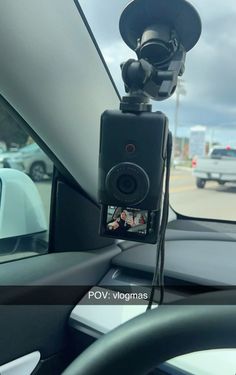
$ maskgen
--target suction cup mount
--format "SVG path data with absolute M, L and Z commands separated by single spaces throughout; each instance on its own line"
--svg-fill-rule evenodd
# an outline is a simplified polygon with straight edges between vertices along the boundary
M 185 61 L 186 53 L 193 48 L 199 39 L 201 34 L 201 20 L 199 15 L 193 6 L 184 0 L 133 0 L 124 10 L 121 16 L 119 25 L 122 38 L 129 47 L 136 52 L 138 60 L 129 60 L 122 65 L 122 77 L 125 84 L 126 92 L 135 97 L 149 97 L 156 100 L 163 100 L 169 98 L 174 92 L 177 85 L 178 76 L 183 74 L 185 67 Z M 123 106 L 124 111 L 127 107 L 127 97 Z
M 145 30 L 152 25 L 158 25 L 162 24 L 170 30 L 174 30 L 178 36 L 179 40 L 186 52 L 192 49 L 199 39 L 201 34 L 201 20 L 199 15 L 193 6 L 185 0 L 134 0 L 128 4 L 121 15 L 119 24 L 121 36 L 125 42 L 131 49 L 136 50 Z

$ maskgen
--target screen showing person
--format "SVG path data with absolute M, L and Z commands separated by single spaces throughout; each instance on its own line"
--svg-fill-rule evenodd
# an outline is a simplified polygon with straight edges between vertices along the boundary
M 136 233 L 144 236 L 147 234 L 148 212 L 143 210 L 127 208 L 110 206 L 109 205 L 107 213 L 107 230 L 111 233 L 119 235 L 129 233 Z

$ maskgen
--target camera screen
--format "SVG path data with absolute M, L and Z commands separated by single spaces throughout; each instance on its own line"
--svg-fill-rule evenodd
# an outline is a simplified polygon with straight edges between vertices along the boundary
M 112 206 L 108 206 L 107 213 L 106 228 L 106 232 L 115 236 L 120 236 L 120 235 L 124 236 L 125 234 L 132 233 L 137 235 L 146 236 L 147 232 L 148 220 L 148 211 L 130 208 L 118 207 Z

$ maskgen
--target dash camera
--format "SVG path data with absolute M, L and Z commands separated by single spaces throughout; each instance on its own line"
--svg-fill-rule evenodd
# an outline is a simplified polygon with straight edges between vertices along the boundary
M 173 95 L 178 83 L 178 77 L 184 74 L 186 53 L 194 47 L 201 35 L 201 20 L 195 8 L 185 0 L 133 0 L 126 7 L 120 17 L 120 32 L 124 41 L 137 55 L 137 59 L 130 59 L 121 65 L 122 77 L 127 95 L 122 98 L 119 111 L 105 111 L 101 117 L 99 168 L 99 201 L 102 207 L 100 231 L 101 235 L 118 238 L 151 243 L 157 243 L 160 223 L 163 189 L 164 172 L 166 167 L 166 187 L 161 228 L 167 223 L 168 213 L 168 185 L 170 170 L 171 144 L 168 132 L 168 119 L 162 112 L 152 112 L 152 107 L 148 100 L 153 99 L 159 101 L 167 99 Z
M 160 219 L 161 203 L 168 131 L 168 122 L 166 116 L 160 112 L 152 112 L 130 113 L 119 111 L 105 111 L 101 118 L 100 146 L 99 167 L 99 201 L 102 205 L 101 234 L 113 237 L 133 240 L 138 241 L 155 243 L 157 239 L 157 229 Z M 120 216 L 116 218 L 117 212 L 120 212 Z
M 137 209 L 154 210 L 160 209 L 160 200 L 166 154 L 166 144 L 168 132 L 168 125 L 166 117 L 160 112 L 154 113 L 150 112 L 134 113 L 124 113 L 121 111 L 105 111 L 101 118 L 100 148 L 99 167 L 99 200 L 101 204 L 117 206 L 130 206 Z

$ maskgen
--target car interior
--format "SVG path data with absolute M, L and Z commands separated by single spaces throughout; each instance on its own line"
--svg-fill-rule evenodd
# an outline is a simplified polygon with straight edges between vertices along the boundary
M 48 193 L 46 222 L 42 219 L 36 193 L 30 203 L 21 207 L 28 212 L 22 213 L 18 206 L 32 193 L 19 194 L 18 178 L 22 172 L 5 169 L 13 175 L 14 182 L 0 170 L 1 188 L 1 212 L 6 191 L 14 185 L 11 202 L 0 217 L 0 373 L 6 375 L 146 374 L 198 374 L 236 374 L 236 343 L 235 286 L 236 239 L 235 194 L 229 194 L 234 219 L 184 214 L 170 205 L 165 240 L 165 265 L 164 270 L 165 288 L 164 305 L 158 307 L 159 292 L 156 288 L 151 311 L 146 311 L 147 303 L 135 304 L 126 300 L 127 293 L 149 293 L 156 264 L 156 245 L 99 236 L 100 208 L 97 197 L 98 185 L 99 126 L 101 114 L 107 109 L 118 109 L 121 97 L 116 75 L 110 69 L 98 42 L 100 36 L 110 41 L 109 29 L 96 37 L 96 25 L 92 26 L 91 17 L 98 18 L 100 23 L 112 25 L 114 19 L 109 20 L 104 8 L 116 12 L 117 28 L 120 15 L 127 1 L 116 4 L 106 1 L 100 5 L 100 13 L 96 16 L 97 8 L 92 1 L 64 0 L 21 0 L 0 2 L 0 44 L 1 48 L 0 71 L 0 105 L 36 143 L 54 164 L 52 180 L 45 182 Z M 28 232 L 15 230 L 20 221 L 28 225 L 33 219 L 28 213 L 36 209 L 35 226 Z M 3 220 L 7 220 L 12 229 L 7 235 L 2 229 Z M 118 76 L 120 63 L 125 59 L 120 48 L 120 59 L 115 61 Z M 112 292 L 119 293 L 119 301 L 108 302 Z M 24 184 L 34 184 L 27 175 Z M 44 181 L 39 187 L 44 192 Z M 171 100 L 169 109 L 175 104 Z

